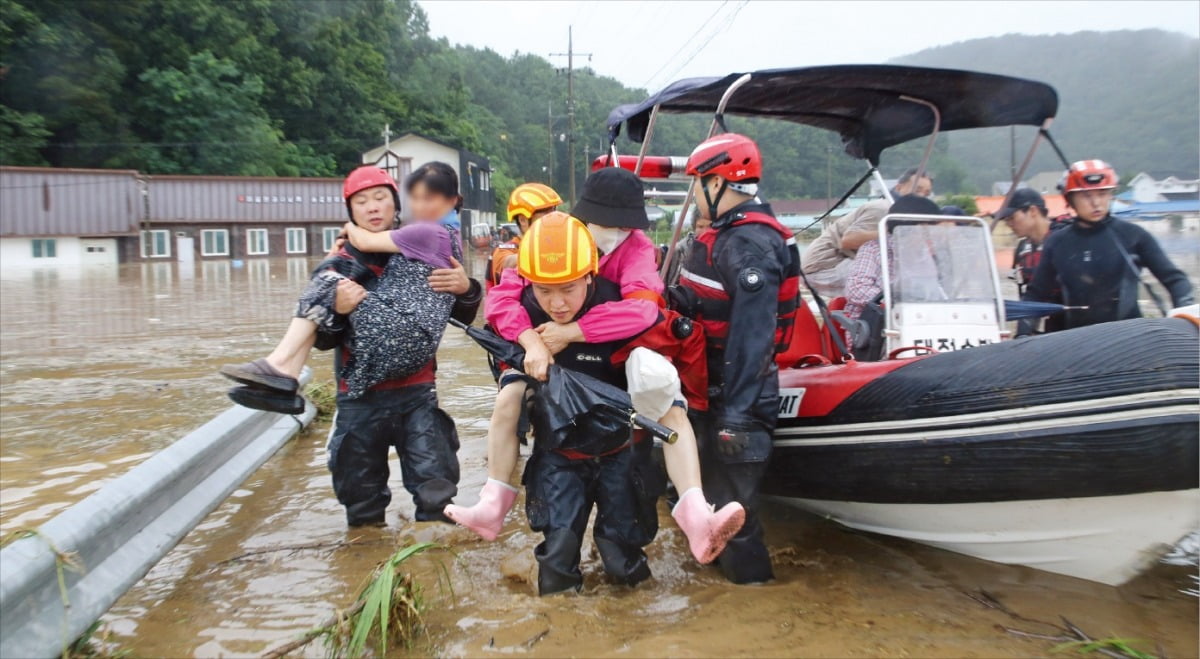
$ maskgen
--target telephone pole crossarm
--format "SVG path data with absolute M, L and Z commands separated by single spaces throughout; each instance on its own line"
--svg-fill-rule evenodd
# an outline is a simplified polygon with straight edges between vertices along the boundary
M 568 121 L 567 140 L 568 153 L 567 157 L 569 176 L 569 197 L 572 208 L 576 198 L 576 169 L 574 123 L 575 107 L 573 89 L 573 60 L 576 55 L 591 57 L 593 53 L 576 53 L 573 48 L 573 26 L 568 27 L 568 51 L 564 53 L 551 53 L 550 57 L 567 57 L 568 62 L 567 71 L 568 92 L 567 105 L 567 117 Z

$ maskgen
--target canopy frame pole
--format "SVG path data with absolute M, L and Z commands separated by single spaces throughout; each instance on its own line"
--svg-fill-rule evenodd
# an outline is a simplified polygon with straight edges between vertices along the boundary
M 797 235 L 822 222 L 828 217 L 857 191 L 865 181 L 872 177 L 872 173 L 877 169 L 872 165 L 868 171 L 840 198 L 821 215 L 809 224 L 795 233 Z
M 648 121 L 646 130 L 634 169 L 634 174 L 640 177 L 643 165 L 653 134 L 660 107 L 660 105 L 655 105 L 652 109 Z M 614 162 L 614 166 L 619 166 Z
M 997 209 L 1002 209 L 1006 207 L 1010 201 L 1029 166 L 1044 136 L 1048 135 L 1047 131 L 1053 119 L 1048 117 L 1043 123 L 1036 134 L 1029 150 L 1026 154 L 1021 164 L 1014 173 L 1013 178 L 1001 204 Z M 992 227 L 993 231 L 997 223 L 993 221 Z
M 931 156 L 934 145 L 940 132 L 941 116 L 940 111 L 936 104 L 920 98 L 905 95 L 901 95 L 899 99 L 918 104 L 929 108 L 933 115 L 934 121 L 933 127 L 921 161 L 917 169 L 915 178 L 918 180 L 924 177 L 927 169 L 928 162 Z
M 890 190 L 887 185 L 882 175 L 877 167 L 872 167 L 871 173 L 882 190 L 884 198 L 891 204 L 895 201 Z
M 695 190 L 695 185 L 689 185 L 688 192 L 675 223 L 667 253 L 663 259 L 660 271 L 660 277 L 666 274 L 667 269 L 675 256 L 677 244 L 681 236 L 683 224 L 686 220 L 692 204 Z M 723 114 L 732 95 L 742 86 L 751 80 L 753 74 L 747 73 L 741 76 L 730 85 L 723 94 L 714 114 L 714 118 L 706 139 L 713 137 L 719 127 L 724 128 Z M 643 151 L 649 141 L 649 133 L 643 142 Z M 663 281 L 667 286 L 674 283 Z
M 1050 145 L 1063 165 L 1065 169 L 1070 169 L 1071 164 L 1048 130 L 1051 119 L 1047 119 L 1039 131 L 1039 133 Z

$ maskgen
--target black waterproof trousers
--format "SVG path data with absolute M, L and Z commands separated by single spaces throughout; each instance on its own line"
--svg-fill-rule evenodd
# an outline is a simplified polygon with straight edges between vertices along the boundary
M 717 448 L 717 429 L 712 413 L 689 412 L 697 438 L 704 492 L 709 502 L 718 508 L 736 500 L 746 508 L 746 518 L 743 527 L 728 543 L 718 558 L 717 564 L 727 579 L 737 584 L 756 583 L 771 580 L 774 576 L 768 551 L 764 541 L 764 529 L 758 513 L 761 488 L 772 446 L 771 434 L 764 430 L 750 430 L 750 444 L 743 452 L 732 456 L 721 453 Z
M 581 589 L 583 581 L 580 565 L 581 545 L 593 505 L 597 508 L 593 536 L 605 570 L 617 582 L 632 586 L 648 578 L 650 571 L 643 547 L 652 541 L 657 531 L 657 518 L 647 472 L 639 466 L 651 465 L 648 440 L 607 456 L 584 459 L 570 459 L 557 452 L 536 449 L 528 462 L 524 477 L 527 498 L 526 513 L 532 530 L 544 533 L 544 541 L 535 548 L 535 557 L 539 564 L 538 587 L 540 595 Z
M 424 384 L 388 390 L 370 391 L 355 400 L 339 396 L 334 430 L 328 445 L 328 462 L 337 499 L 346 507 L 348 523 L 352 526 L 381 523 L 392 496 L 387 484 L 389 476 L 389 449 L 394 447 L 399 457 L 404 487 L 413 497 L 418 521 L 447 521 L 442 512 L 456 494 L 459 477 L 459 465 L 456 454 L 459 444 L 455 425 L 448 415 L 439 408 L 434 384 Z

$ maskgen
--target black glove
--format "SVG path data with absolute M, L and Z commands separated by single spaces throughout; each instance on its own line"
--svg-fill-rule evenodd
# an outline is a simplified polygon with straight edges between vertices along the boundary
M 699 312 L 699 299 L 696 293 L 692 289 L 679 285 L 674 285 L 666 288 L 666 298 L 668 307 L 686 317 L 695 318 Z
M 721 430 L 717 434 L 717 448 L 720 453 L 727 456 L 735 456 L 741 453 L 749 446 L 750 440 L 750 434 L 746 431 L 738 430 L 734 430 L 726 428 Z

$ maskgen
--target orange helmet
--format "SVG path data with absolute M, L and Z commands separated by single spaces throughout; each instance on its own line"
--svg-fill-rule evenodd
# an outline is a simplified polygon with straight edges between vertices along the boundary
M 540 183 L 530 182 L 517 186 L 510 195 L 507 208 L 507 214 L 509 222 L 517 223 L 517 217 L 531 218 L 537 211 L 552 210 L 564 202 L 557 192 L 548 186 Z
M 1063 182 L 1059 185 L 1064 194 L 1086 190 L 1096 190 L 1115 189 L 1118 185 L 1118 177 L 1113 167 L 1104 161 L 1098 160 L 1084 160 L 1073 163 L 1065 173 Z
M 592 235 L 581 221 L 565 213 L 556 211 L 544 216 L 529 229 L 520 244 L 518 255 L 518 274 L 529 282 L 540 284 L 559 284 L 568 283 L 598 271 L 598 254 Z

